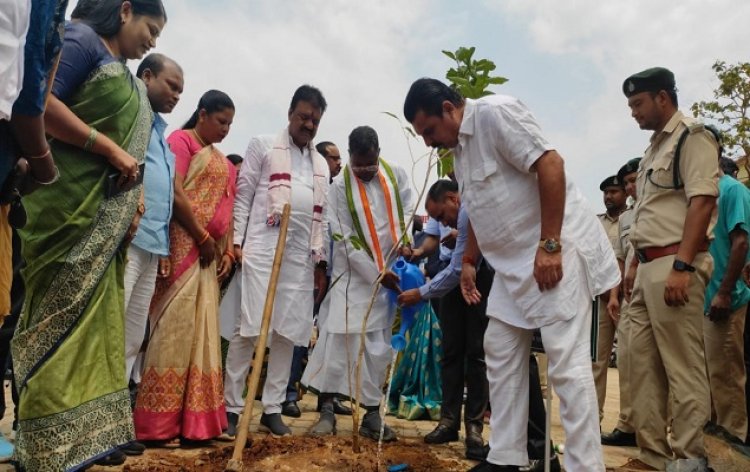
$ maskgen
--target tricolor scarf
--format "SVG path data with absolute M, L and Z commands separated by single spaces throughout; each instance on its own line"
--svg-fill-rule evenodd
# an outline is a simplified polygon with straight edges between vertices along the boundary
M 269 155 L 270 174 L 269 178 L 267 222 L 267 226 L 279 226 L 284 205 L 291 201 L 291 172 L 292 174 L 290 139 L 288 128 L 284 128 L 282 132 L 278 135 Z M 307 146 L 312 160 L 313 168 L 313 216 L 310 245 L 313 262 L 327 261 L 327 256 L 323 241 L 323 221 L 322 216 L 328 182 L 326 161 L 316 150 L 310 141 Z
M 345 189 L 348 207 L 352 218 L 353 225 L 358 237 L 363 244 L 365 250 L 376 263 L 380 271 L 384 269 L 385 261 L 383 252 L 381 248 L 369 200 L 364 185 L 361 180 L 356 177 L 348 164 L 344 170 Z M 404 213 L 397 181 L 391 168 L 384 160 L 380 159 L 380 168 L 376 177 L 379 181 L 384 193 L 389 225 L 390 235 L 392 239 L 393 245 L 398 245 L 402 234 L 408 242 L 408 237 L 405 233 Z M 363 231 L 361 220 L 366 221 L 367 231 Z

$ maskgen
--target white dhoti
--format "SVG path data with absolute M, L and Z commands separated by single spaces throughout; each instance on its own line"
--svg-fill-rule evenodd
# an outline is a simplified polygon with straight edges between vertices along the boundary
M 360 333 L 343 334 L 337 333 L 330 333 L 323 327 L 317 342 L 311 354 L 302 379 L 302 384 L 315 392 L 337 394 L 347 397 L 353 400 L 356 396 L 357 386 L 356 375 L 361 338 Z M 382 387 L 385 383 L 386 369 L 392 358 L 393 351 L 390 344 L 391 335 L 390 328 L 365 333 L 365 346 L 361 368 L 361 394 L 358 401 L 364 406 L 378 406 L 383 398 Z

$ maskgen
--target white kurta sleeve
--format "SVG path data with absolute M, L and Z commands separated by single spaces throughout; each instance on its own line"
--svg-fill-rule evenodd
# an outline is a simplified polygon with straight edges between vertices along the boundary
M 350 237 L 358 235 L 353 228 L 352 219 L 348 209 L 344 184 L 341 182 L 332 186 L 329 195 L 330 208 L 329 219 L 333 235 L 341 235 L 340 241 L 335 241 L 334 245 L 343 248 L 344 243 L 348 259 L 348 268 L 346 260 L 336 258 L 335 263 L 341 267 L 335 268 L 335 273 L 345 273 L 349 270 L 357 273 L 366 281 L 374 283 L 379 275 L 379 271 L 375 262 L 364 249 L 355 249 L 351 243 Z
M 267 153 L 268 147 L 260 137 L 253 137 L 249 144 L 243 161 L 240 168 L 237 181 L 237 187 L 233 211 L 234 223 L 234 245 L 243 245 L 249 220 L 250 212 L 258 183 L 260 180 L 264 161 Z
M 491 127 L 495 144 L 500 156 L 521 172 L 530 172 L 532 165 L 547 151 L 553 149 L 543 136 L 540 128 L 534 116 L 521 101 L 514 98 L 492 108 L 492 113 L 487 117 L 492 120 Z

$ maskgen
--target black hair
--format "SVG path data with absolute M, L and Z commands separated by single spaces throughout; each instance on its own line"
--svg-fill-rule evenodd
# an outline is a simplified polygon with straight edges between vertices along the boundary
M 735 176 L 739 169 L 739 168 L 735 161 L 729 158 L 725 157 L 719 157 L 719 166 L 723 173 L 730 176 Z
M 433 184 L 428 191 L 426 200 L 431 201 L 438 203 L 443 202 L 446 193 L 450 192 L 454 193 L 458 193 L 458 183 L 455 181 L 447 179 L 440 179 Z
M 83 20 L 87 18 L 93 10 L 93 9 L 97 7 L 101 0 L 79 0 L 71 13 L 71 19 L 76 20 Z
M 325 112 L 327 107 L 327 103 L 321 91 L 313 86 L 307 85 L 301 85 L 295 92 L 292 98 L 289 111 L 292 112 L 300 101 L 305 101 L 320 109 L 321 113 Z
M 141 79 L 146 69 L 150 70 L 155 77 L 164 69 L 165 64 L 172 63 L 182 72 L 182 68 L 175 61 L 164 55 L 159 53 L 151 53 L 144 58 L 138 67 L 136 76 Z
M 327 158 L 328 156 L 328 147 L 331 146 L 335 146 L 335 144 L 329 141 L 322 141 L 324 142 L 320 142 L 315 146 L 318 153 Z
M 368 126 L 361 126 L 354 129 L 349 136 L 349 152 L 353 155 L 364 155 L 372 151 L 379 152 L 379 143 L 378 136 L 374 129 Z
M 243 162 L 243 157 L 238 154 L 229 154 L 225 156 L 235 166 Z
M 110 38 L 114 36 L 119 32 L 122 25 L 120 13 L 124 0 L 99 0 L 82 20 L 87 24 L 100 36 L 106 38 Z M 125 0 L 130 3 L 133 15 L 138 16 L 145 16 L 167 20 L 167 15 L 161 0 Z
M 209 90 L 201 96 L 196 109 L 189 119 L 182 127 L 182 129 L 191 129 L 195 127 L 198 121 L 200 111 L 205 110 L 207 114 L 218 112 L 228 108 L 234 110 L 235 108 L 234 104 L 230 97 L 225 93 L 217 90 Z
M 435 79 L 427 78 L 421 78 L 414 82 L 411 86 L 405 100 L 403 112 L 406 120 L 412 123 L 418 111 L 422 111 L 429 116 L 441 116 L 443 112 L 442 105 L 444 101 L 448 101 L 457 107 L 464 105 L 464 99 L 457 91 L 443 83 Z

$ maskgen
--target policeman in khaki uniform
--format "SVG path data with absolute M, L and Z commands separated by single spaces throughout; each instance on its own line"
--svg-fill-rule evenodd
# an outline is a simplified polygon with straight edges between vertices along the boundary
M 635 432 L 632 421 L 631 383 L 631 371 L 630 328 L 631 324 L 628 309 L 629 304 L 622 298 L 620 286 L 612 288 L 607 306 L 607 312 L 612 319 L 617 320 L 617 367 L 619 380 L 620 398 L 620 409 L 618 422 L 613 431 L 609 433 L 602 434 L 601 444 L 615 446 L 636 446 Z M 620 268 L 623 273 L 625 268 L 629 266 L 634 254 L 630 240 L 630 230 L 633 220 L 633 210 L 631 206 L 621 213 L 618 219 L 618 238 L 613 247 Z M 617 176 L 619 181 L 624 185 L 627 196 L 636 201 L 636 180 L 641 157 L 630 160 L 619 169 Z
M 709 417 L 709 394 L 703 343 L 703 317 L 705 290 L 713 268 L 713 263 L 708 247 L 716 217 L 716 200 L 718 193 L 718 145 L 713 136 L 702 124 L 682 114 L 678 109 L 674 75 L 665 68 L 652 68 L 627 78 L 622 87 L 633 117 L 642 129 L 654 131 L 640 166 L 637 181 L 638 198 L 635 206 L 630 236 L 636 255 L 629 267 L 624 283 L 631 322 L 631 350 L 638 353 L 638 361 L 631 364 L 632 378 L 638 379 L 638 388 L 633 389 L 632 403 L 639 406 L 632 412 L 640 455 L 625 466 L 637 470 L 708 471 L 702 430 Z M 668 411 L 671 397 L 672 435 L 667 439 Z M 685 130 L 689 130 L 678 154 L 674 151 Z
M 607 296 L 601 296 L 598 305 L 598 322 L 599 328 L 597 352 L 597 360 L 593 364 L 593 372 L 598 402 L 600 423 L 603 417 L 603 409 L 606 393 L 608 367 L 614 341 L 616 328 L 615 318 L 609 316 L 607 312 Z M 626 208 L 626 196 L 624 187 L 618 176 L 614 175 L 605 179 L 600 185 L 600 189 L 603 193 L 603 198 L 606 209 L 605 213 L 597 215 L 604 228 L 613 247 L 618 243 L 618 222 L 620 215 Z

